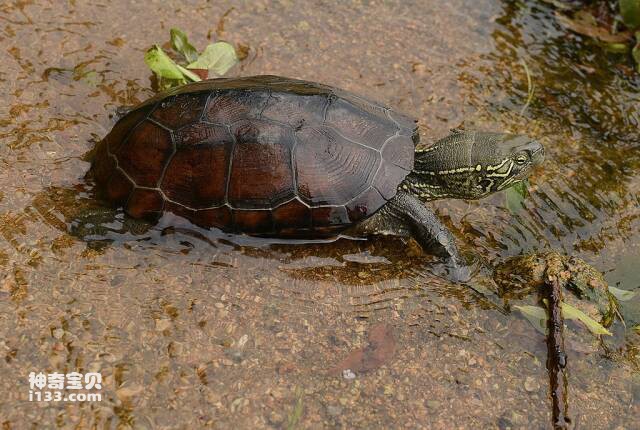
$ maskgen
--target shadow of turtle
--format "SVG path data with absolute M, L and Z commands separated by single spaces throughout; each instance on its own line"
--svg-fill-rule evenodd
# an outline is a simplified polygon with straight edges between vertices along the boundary
M 122 209 L 115 209 L 108 206 L 98 197 L 93 189 L 85 184 L 79 184 L 69 187 L 49 186 L 35 196 L 31 206 L 39 215 L 41 219 L 45 224 L 86 243 L 89 248 L 99 250 L 115 242 L 125 242 L 129 240 L 138 240 L 147 238 L 155 225 L 143 220 L 137 220 L 125 215 Z

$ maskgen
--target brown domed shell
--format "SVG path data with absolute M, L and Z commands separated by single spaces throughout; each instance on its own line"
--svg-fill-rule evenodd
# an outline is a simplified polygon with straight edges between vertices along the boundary
M 395 195 L 398 186 L 413 167 L 414 145 L 417 141 L 415 122 L 409 118 L 347 92 L 315 83 L 272 76 L 260 76 L 247 78 L 210 80 L 187 85 L 152 98 L 124 116 L 98 146 L 92 169 L 96 183 L 113 204 L 123 206 L 128 214 L 135 217 L 156 218 L 167 210 L 182 216 L 199 225 L 252 234 L 312 236 L 334 233 L 370 216 Z

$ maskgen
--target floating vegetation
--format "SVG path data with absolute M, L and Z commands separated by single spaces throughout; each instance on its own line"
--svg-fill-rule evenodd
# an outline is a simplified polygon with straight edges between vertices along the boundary
M 524 206 L 524 201 L 528 194 L 528 181 L 526 180 L 517 183 L 511 187 L 507 188 L 505 191 L 505 202 L 506 206 L 510 213 L 514 214 L 521 210 Z
M 547 314 L 545 309 L 539 306 L 527 305 L 517 306 L 519 305 L 514 305 L 513 308 L 521 312 L 523 316 L 527 319 L 536 330 L 543 334 L 546 334 L 547 328 Z
M 286 429 L 290 430 L 295 430 L 298 426 L 300 420 L 302 416 L 304 409 L 304 394 L 302 388 L 298 386 L 295 391 L 296 401 L 295 405 L 288 417 Z
M 604 326 L 612 323 L 612 317 L 601 311 L 610 307 L 608 313 L 617 312 L 615 300 L 601 274 L 582 260 L 552 251 L 535 255 L 515 257 L 496 271 L 498 283 L 504 286 L 520 284 L 534 288 L 538 293 L 539 300 L 545 307 L 529 305 L 514 306 L 535 328 L 547 336 L 547 369 L 549 374 L 552 405 L 553 429 L 567 429 L 572 422 L 568 415 L 568 386 L 567 365 L 568 359 L 565 347 L 564 320 L 576 320 L 581 322 L 596 336 L 612 334 Z M 567 303 L 571 296 L 577 297 L 576 306 L 588 307 L 588 302 L 599 302 L 600 311 L 592 312 L 603 320 L 602 324 L 581 310 Z M 630 297 L 621 290 L 617 290 L 619 296 Z M 566 300 L 563 293 L 565 290 L 572 293 Z
M 531 73 L 528 66 L 526 62 L 525 62 L 523 58 L 521 62 L 525 71 L 527 80 L 527 98 L 525 103 L 520 112 L 520 115 L 523 115 L 533 99 L 535 88 L 532 79 Z
M 576 320 L 582 322 L 590 332 L 596 335 L 612 335 L 604 326 L 575 307 L 568 304 L 569 303 L 562 302 L 562 309 L 565 320 Z M 547 321 L 547 313 L 545 309 L 541 307 L 528 305 L 520 306 L 515 305 L 514 308 L 520 311 L 523 315 L 536 329 L 542 333 L 546 333 Z
M 494 275 L 502 296 L 508 300 L 522 299 L 533 292 L 539 292 L 544 284 L 544 273 L 550 261 L 560 261 L 564 267 L 563 276 L 568 276 L 565 287 L 571 294 L 566 296 L 563 302 L 563 309 L 566 319 L 576 319 L 582 322 L 596 334 L 605 334 L 601 328 L 609 327 L 619 313 L 617 300 L 601 273 L 581 259 L 564 255 L 554 251 L 512 257 L 497 267 Z M 537 328 L 544 325 L 544 320 L 541 324 L 536 321 L 545 309 L 533 310 L 539 306 L 514 306 Z M 634 293 L 613 289 L 617 294 L 629 299 L 633 297 Z M 576 308 L 581 310 L 580 314 L 572 311 Z M 590 321 L 597 322 L 597 326 Z
M 157 80 L 157 86 L 160 91 L 193 82 L 224 75 L 239 61 L 235 48 L 227 42 L 219 41 L 208 45 L 200 55 L 196 49 L 189 41 L 185 33 L 176 28 L 170 30 L 172 56 L 156 44 L 146 52 L 144 58 L 145 62 L 154 73 Z
M 573 32 L 586 36 L 600 43 L 608 52 L 620 54 L 631 54 L 637 69 L 640 73 L 640 0 L 618 0 L 620 1 L 596 2 L 588 5 L 578 6 L 571 6 L 564 2 L 556 1 L 550 2 L 557 8 L 556 17 L 561 24 Z
M 609 291 L 617 300 L 622 301 L 628 301 L 632 299 L 636 296 L 637 293 L 632 291 L 621 289 L 615 287 L 609 286 L 608 289 Z
M 619 0 L 620 14 L 625 25 L 629 28 L 636 29 L 640 26 L 640 0 Z

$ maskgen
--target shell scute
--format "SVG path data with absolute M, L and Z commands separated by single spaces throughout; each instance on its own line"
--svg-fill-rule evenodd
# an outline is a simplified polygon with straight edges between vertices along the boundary
M 385 200 L 389 200 L 394 197 L 397 191 L 398 185 L 406 177 L 407 173 L 405 170 L 385 160 L 382 163 L 376 177 L 373 182 L 373 185 L 378 192 L 383 196 Z
M 273 210 L 273 215 L 274 225 L 276 230 L 295 229 L 306 229 L 311 228 L 312 224 L 311 213 L 311 208 L 296 199 L 294 199 L 289 202 L 282 204 Z
M 92 168 L 94 180 L 99 184 L 103 184 L 107 182 L 116 166 L 116 160 L 109 154 L 106 140 L 104 140 L 97 145 L 95 156 L 95 160 Z
M 302 199 L 313 205 L 340 205 L 345 203 L 368 187 L 371 182 L 380 162 L 380 154 L 371 149 L 347 140 L 330 127 L 322 126 L 320 127 L 305 127 L 296 132 L 298 143 L 295 148 L 296 169 L 298 181 L 298 192 Z
M 231 141 L 232 137 L 227 127 L 199 122 L 200 123 L 193 123 L 174 131 L 173 136 L 177 147 L 197 145 L 203 143 L 214 143 Z
M 364 144 L 378 150 L 384 145 L 387 140 L 396 134 L 397 128 L 394 123 L 385 116 L 375 115 L 365 110 L 359 109 L 355 109 L 353 105 L 347 101 L 342 99 L 336 99 L 327 107 L 325 125 L 334 128 L 344 137 L 352 141 Z
M 350 222 L 347 210 L 345 206 L 321 206 L 321 207 L 312 207 L 312 221 L 314 228 L 336 226 L 341 226 L 348 225 Z
M 236 230 L 242 232 L 263 233 L 261 234 L 269 233 L 274 231 L 272 214 L 270 210 L 233 210 L 233 218 Z
M 399 133 L 400 135 L 407 136 L 412 138 L 417 137 L 417 132 L 418 128 L 416 120 L 408 116 L 392 110 L 388 110 L 387 114 L 398 126 L 400 128 Z
M 110 132 L 104 139 L 111 154 L 116 154 L 121 146 L 124 144 L 128 136 L 135 127 L 148 116 L 150 109 L 151 111 L 152 106 L 144 106 L 130 111 L 130 112 L 118 120 Z
M 114 168 L 113 172 L 106 184 L 105 191 L 107 199 L 113 202 L 117 205 L 123 205 L 127 200 L 134 186 L 134 185 L 119 168 Z
M 391 164 L 397 166 L 405 171 L 405 175 L 411 171 L 413 167 L 415 151 L 413 145 L 408 143 L 408 136 L 394 136 L 385 144 L 382 150 L 382 158 L 386 160 Z
M 261 118 L 272 120 L 287 124 L 295 129 L 300 128 L 306 125 L 322 125 L 324 118 L 324 109 L 329 99 L 324 95 L 301 95 L 296 97 L 292 97 L 288 94 L 276 93 L 268 100 L 261 114 Z
M 223 229 L 231 224 L 232 218 L 232 213 L 230 208 L 226 206 L 221 206 L 221 207 L 209 209 L 203 209 L 195 211 L 192 216 L 193 221 L 195 224 L 219 228 Z
M 353 200 L 346 204 L 346 208 L 349 216 L 349 220 L 353 223 L 356 223 L 372 215 L 372 208 L 378 208 L 383 206 L 387 202 L 376 188 L 372 187 L 360 195 L 355 197 Z
M 291 163 L 291 147 L 294 141 L 291 129 L 275 124 L 256 120 L 236 122 L 232 128 L 235 139 L 233 150 L 227 197 L 229 203 L 235 208 L 272 208 L 285 201 L 295 197 L 293 187 L 293 173 Z
M 138 186 L 149 187 L 156 187 L 161 177 L 166 163 L 174 150 L 170 132 L 149 121 L 145 120 L 136 127 L 129 136 L 127 140 L 118 150 L 115 154 L 118 159 L 118 164 Z
M 259 118 L 261 112 L 266 104 L 269 97 L 269 92 L 259 92 L 242 89 L 244 90 L 230 90 L 218 93 L 212 96 L 206 108 L 203 119 L 208 122 L 219 124 L 230 125 L 236 122 L 250 118 Z
M 125 209 L 129 215 L 135 218 L 156 219 L 161 216 L 164 206 L 164 199 L 159 191 L 155 190 L 135 188 L 128 199 Z
M 209 92 L 201 92 L 203 93 L 179 94 L 167 97 L 157 104 L 150 116 L 154 120 L 170 129 L 176 129 L 199 120 L 204 109 L 209 96 Z
M 160 187 L 169 199 L 194 209 L 213 207 L 225 203 L 228 173 L 232 143 L 230 135 L 219 134 L 219 139 L 182 148 L 172 157 L 167 167 Z

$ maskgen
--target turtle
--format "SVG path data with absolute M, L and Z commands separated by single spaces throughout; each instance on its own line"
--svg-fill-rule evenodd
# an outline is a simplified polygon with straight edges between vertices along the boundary
M 427 148 L 418 149 L 419 137 L 417 121 L 384 105 L 341 89 L 313 82 L 270 75 L 236 78 L 219 78 L 192 83 L 158 94 L 127 112 L 97 146 L 90 171 L 97 186 L 106 200 L 132 217 L 155 220 L 168 211 L 203 228 L 216 228 L 228 233 L 287 238 L 325 238 L 344 234 L 352 236 L 395 235 L 414 238 L 424 250 L 445 259 L 449 268 L 465 267 L 452 234 L 424 202 L 443 198 L 478 199 L 523 181 L 544 158 L 543 146 L 536 140 L 519 134 L 456 130 Z

